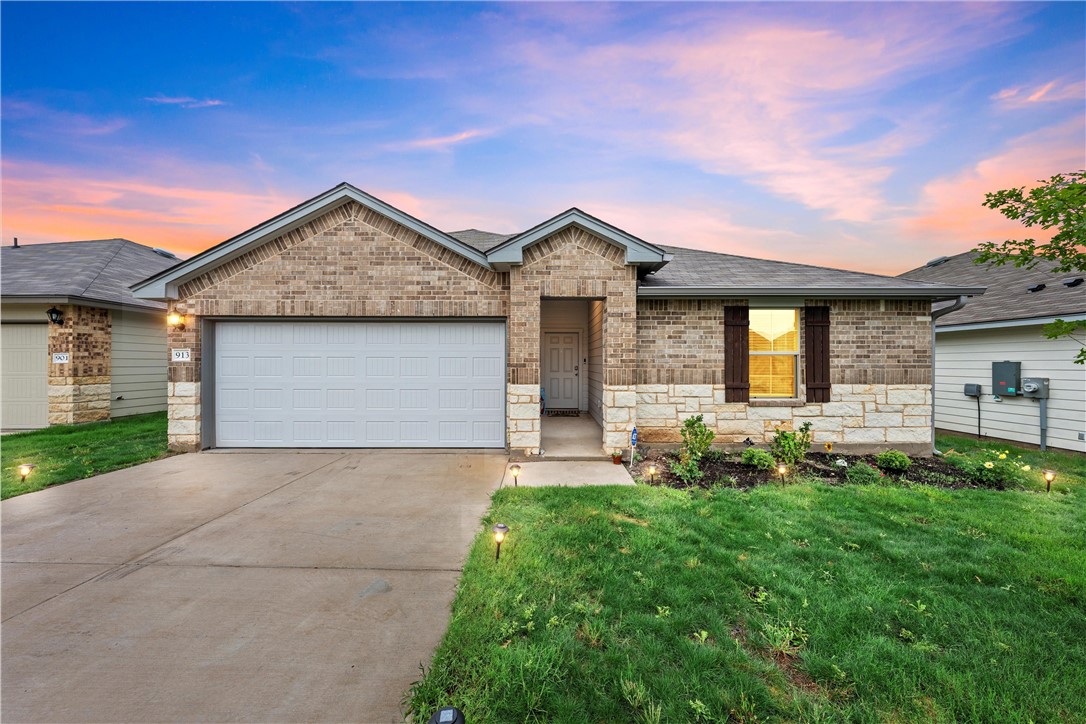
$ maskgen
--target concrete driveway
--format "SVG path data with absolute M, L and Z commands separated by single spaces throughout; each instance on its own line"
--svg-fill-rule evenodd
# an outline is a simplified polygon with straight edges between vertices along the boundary
M 402 721 L 401 699 L 444 632 L 463 557 L 505 468 L 505 454 L 418 451 L 278 452 L 185 454 L 2 502 L 2 720 L 7 721 L 346 721 L 367 722 Z

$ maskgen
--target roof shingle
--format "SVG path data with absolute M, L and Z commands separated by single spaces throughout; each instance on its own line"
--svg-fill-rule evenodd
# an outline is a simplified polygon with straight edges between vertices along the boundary
M 136 298 L 129 289 L 131 285 L 178 263 L 178 259 L 165 257 L 149 247 L 124 239 L 108 239 L 23 245 L 19 247 L 5 246 L 0 249 L 0 293 L 4 298 L 21 297 L 71 297 L 93 301 L 165 310 L 165 303 Z

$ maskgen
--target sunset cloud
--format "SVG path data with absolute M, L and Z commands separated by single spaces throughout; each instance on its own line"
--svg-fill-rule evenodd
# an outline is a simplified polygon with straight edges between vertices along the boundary
M 1015 109 L 1025 108 L 1037 103 L 1056 103 L 1068 101 L 1086 101 L 1086 80 L 1055 79 L 1036 86 L 1017 86 L 1004 89 L 991 96 L 1000 108 Z
M 1028 231 L 1018 222 L 1008 219 L 996 211 L 982 206 L 986 193 L 1014 187 L 1031 187 L 1057 173 L 1073 171 L 1086 167 L 1086 152 L 1082 140 L 1086 131 L 1086 122 L 1080 118 L 1015 138 L 1001 152 L 956 173 L 935 179 L 924 185 L 917 207 L 919 214 L 902 220 L 902 230 L 918 244 L 934 252 L 945 247 L 947 242 L 954 242 L 956 251 L 963 251 L 983 241 L 999 242 L 1012 238 L 1049 238 L 1050 234 L 1036 227 Z

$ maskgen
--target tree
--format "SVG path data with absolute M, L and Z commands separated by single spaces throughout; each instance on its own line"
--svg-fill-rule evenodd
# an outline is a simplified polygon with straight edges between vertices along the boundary
M 1057 262 L 1053 273 L 1086 272 L 1086 170 L 1055 175 L 1027 192 L 1023 186 L 985 194 L 983 205 L 999 212 L 1010 219 L 1020 221 L 1026 228 L 1057 229 L 1048 243 L 1039 243 L 1034 239 L 1008 240 L 998 245 L 993 242 L 982 243 L 976 249 L 979 253 L 974 262 L 979 264 L 1002 265 L 1012 261 L 1016 267 L 1034 268 L 1042 259 Z M 1043 328 L 1044 335 L 1050 339 L 1068 336 L 1083 345 L 1074 361 L 1078 364 L 1086 364 L 1086 338 L 1077 335 L 1086 334 L 1086 321 L 1080 320 L 1071 321 L 1057 320 Z

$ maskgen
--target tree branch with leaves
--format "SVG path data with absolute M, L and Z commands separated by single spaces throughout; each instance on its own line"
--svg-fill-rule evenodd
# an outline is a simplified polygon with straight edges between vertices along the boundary
M 1055 175 L 1027 191 L 1024 186 L 985 194 L 983 205 L 999 212 L 1009 219 L 1018 221 L 1028 229 L 1038 227 L 1043 230 L 1056 229 L 1048 243 L 1038 243 L 1036 239 L 1006 240 L 1000 244 L 986 242 L 977 246 L 976 264 L 1003 265 L 1010 262 L 1017 267 L 1034 268 L 1042 259 L 1056 263 L 1053 273 L 1086 272 L 1086 170 Z M 1079 334 L 1086 334 L 1086 320 L 1067 321 L 1059 319 L 1043 327 L 1043 334 L 1050 339 L 1068 336 L 1083 345 L 1074 361 L 1078 364 L 1086 364 L 1086 340 Z

